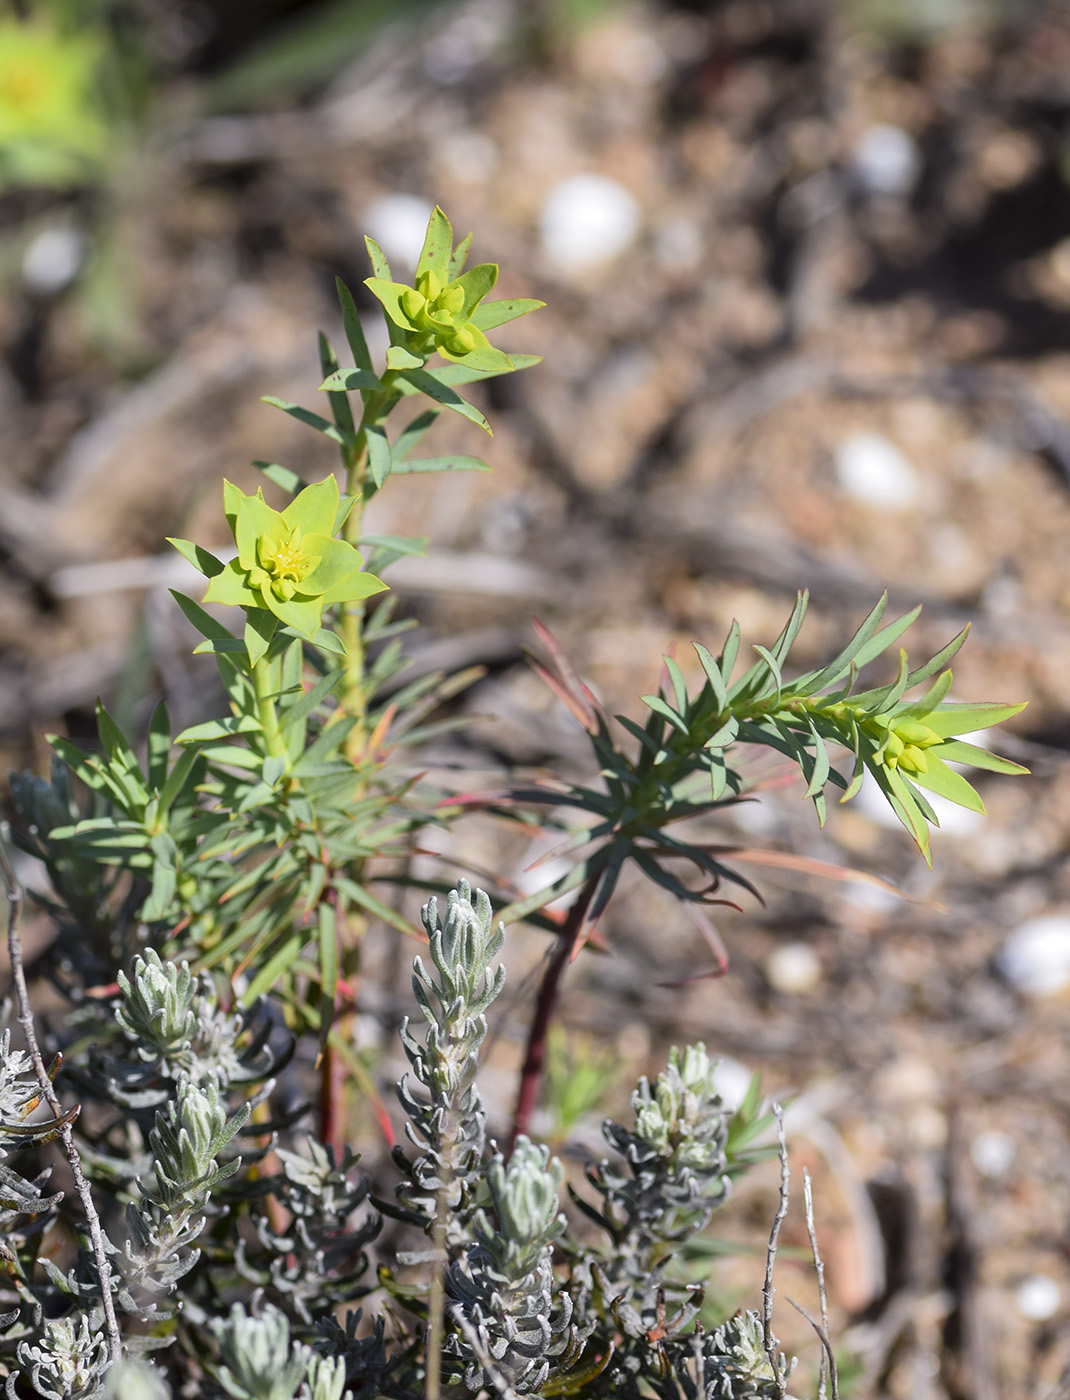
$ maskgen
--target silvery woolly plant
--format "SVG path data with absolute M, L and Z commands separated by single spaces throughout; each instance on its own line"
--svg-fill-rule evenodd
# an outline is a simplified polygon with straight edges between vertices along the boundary
M 486 895 L 459 881 L 441 917 L 435 900 L 423 908 L 429 955 L 415 960 L 413 983 L 425 1030 L 401 1029 L 411 1072 L 397 1086 L 413 1152 L 395 1154 L 402 1176 L 390 1214 L 414 1234 L 412 1249 L 393 1248 L 380 1265 L 380 1279 L 413 1314 L 412 1325 L 351 1310 L 343 1327 L 334 1314 L 369 1293 L 368 1253 L 382 1221 L 368 1203 L 369 1183 L 314 1139 L 288 1147 L 296 1124 L 276 1119 L 259 1134 L 252 1118 L 272 1101 L 271 1077 L 252 1088 L 241 1046 L 255 1019 L 221 1005 L 216 985 L 146 951 L 120 979 L 99 1043 L 70 1066 L 85 1091 L 79 1146 L 98 1193 L 122 1338 L 120 1356 L 110 1355 L 100 1321 L 99 1286 L 87 1251 L 66 1275 L 48 1260 L 50 1230 L 60 1229 L 65 1203 L 6 1168 L 4 1180 L 23 1183 L 4 1197 L 10 1220 L 46 1215 L 31 1254 L 0 1245 L 16 1294 L 0 1328 L 0 1357 L 10 1400 L 168 1399 L 193 1385 L 205 1400 L 420 1400 L 436 1382 L 460 1395 L 653 1394 L 672 1400 L 746 1400 L 783 1395 L 784 1376 L 756 1344 L 753 1319 L 746 1314 L 706 1333 L 696 1325 L 697 1291 L 673 1275 L 672 1249 L 705 1228 L 734 1175 L 754 1158 L 747 1145 L 762 1125 L 754 1096 L 734 1115 L 715 1096 L 710 1060 L 700 1045 L 676 1053 L 654 1084 L 642 1079 L 633 1098 L 633 1123 L 604 1125 L 612 1156 L 587 1169 L 597 1199 L 573 1192 L 584 1211 L 570 1221 L 562 1209 L 563 1167 L 544 1146 L 520 1136 L 509 1158 L 489 1140 L 477 1076 L 488 1010 L 502 989 L 505 971 L 496 961 L 505 937 Z M 7 1141 L 36 1149 L 56 1131 L 56 1120 L 27 1128 L 27 1108 L 37 1096 L 29 1061 L 0 1036 L 0 1116 Z M 169 1089 L 162 1100 L 131 1105 L 131 1091 L 115 1065 L 150 1065 Z M 281 1056 L 265 1054 L 259 1072 L 277 1069 Z

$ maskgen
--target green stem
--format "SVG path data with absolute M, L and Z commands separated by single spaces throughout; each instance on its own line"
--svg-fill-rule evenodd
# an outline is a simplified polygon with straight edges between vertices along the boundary
M 355 602 L 344 607 L 341 620 L 342 637 L 346 647 L 341 703 L 344 713 L 356 720 L 345 742 L 345 753 L 351 762 L 357 763 L 363 755 L 367 736 L 366 729 L 365 656 L 363 635 L 366 612 L 363 602 Z M 353 448 L 346 455 L 346 492 L 356 500 L 343 528 L 343 539 L 356 547 L 363 530 L 366 476 L 368 464 L 367 429 L 383 422 L 397 401 L 391 390 L 398 374 L 388 369 L 381 377 L 383 391 L 370 395 L 364 405 L 360 426 Z
M 257 706 L 257 710 L 267 750 L 270 755 L 284 758 L 289 766 L 289 753 L 280 729 L 275 701 L 278 689 L 272 666 L 264 656 L 252 665 L 251 672 Z

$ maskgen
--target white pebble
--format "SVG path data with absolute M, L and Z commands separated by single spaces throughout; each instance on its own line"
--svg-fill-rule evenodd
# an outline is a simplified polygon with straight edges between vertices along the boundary
M 1026 920 L 1008 935 L 998 955 L 997 964 L 1003 975 L 1021 992 L 1036 997 L 1056 995 L 1070 985 L 1070 915 L 1052 914 Z
M 868 431 L 851 434 L 841 441 L 835 452 L 835 469 L 840 486 L 849 495 L 867 504 L 890 508 L 907 509 L 914 505 L 920 496 L 920 485 L 916 472 L 905 454 L 893 443 L 881 435 Z
M 544 201 L 540 215 L 540 232 L 543 249 L 556 269 L 568 272 L 580 272 L 608 263 L 625 251 L 637 237 L 641 221 L 639 206 L 628 190 L 614 180 L 599 175 L 587 174 L 570 178 L 555 186 Z
M 1047 1275 L 1038 1273 L 1028 1277 L 1019 1286 L 1016 1293 L 1016 1306 L 1022 1316 L 1033 1321 L 1044 1321 L 1053 1317 L 1059 1308 L 1061 1300 L 1061 1291 L 1056 1281 Z
M 749 1088 L 754 1072 L 734 1059 L 727 1058 L 719 1060 L 713 1069 L 713 1084 L 725 1107 L 733 1111 L 737 1110 L 742 1103 Z
M 899 196 L 907 195 L 916 183 L 921 167 L 921 161 L 917 145 L 912 136 L 902 128 L 891 124 L 879 123 L 868 127 L 861 135 L 850 156 L 850 171 L 857 184 L 868 194 Z
M 376 199 L 363 212 L 363 224 L 372 239 L 380 245 L 388 260 L 395 260 L 403 265 L 402 271 L 414 271 L 423 244 L 427 225 L 433 207 L 426 199 L 406 194 L 389 194 Z
M 43 296 L 53 295 L 64 289 L 75 277 L 83 262 L 85 250 L 85 237 L 79 230 L 63 226 L 53 226 L 42 231 L 34 237 L 26 249 L 23 257 L 22 272 L 26 286 L 32 291 Z
M 794 994 L 810 992 L 820 982 L 822 972 L 820 960 L 809 944 L 797 941 L 782 945 L 773 950 L 765 961 L 765 974 L 771 986 L 777 991 Z
M 978 1171 L 983 1175 L 990 1178 L 998 1178 L 1006 1175 L 1012 1166 L 1017 1154 L 1017 1143 L 1011 1135 L 999 1130 L 990 1130 L 978 1134 L 973 1140 L 970 1147 L 971 1160 Z

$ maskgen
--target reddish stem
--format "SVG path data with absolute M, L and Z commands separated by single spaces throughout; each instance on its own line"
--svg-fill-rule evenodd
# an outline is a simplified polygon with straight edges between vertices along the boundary
M 530 1121 L 539 1098 L 545 1061 L 549 1027 L 556 1004 L 561 977 L 578 946 L 578 936 L 585 922 L 601 878 L 601 871 L 595 871 L 586 881 L 558 934 L 558 941 L 545 970 L 539 990 L 534 1014 L 528 1035 L 525 1058 L 521 1073 L 509 1148 L 510 1154 L 519 1135 L 530 1135 Z

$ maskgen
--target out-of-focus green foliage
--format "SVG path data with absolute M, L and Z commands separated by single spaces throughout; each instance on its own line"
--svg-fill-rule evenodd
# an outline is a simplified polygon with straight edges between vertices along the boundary
M 104 51 L 105 37 L 98 29 L 65 30 L 45 11 L 25 21 L 12 17 L 0 19 L 0 186 L 19 184 L 62 186 L 91 179 L 102 167 L 108 155 L 109 127 L 97 88 Z

